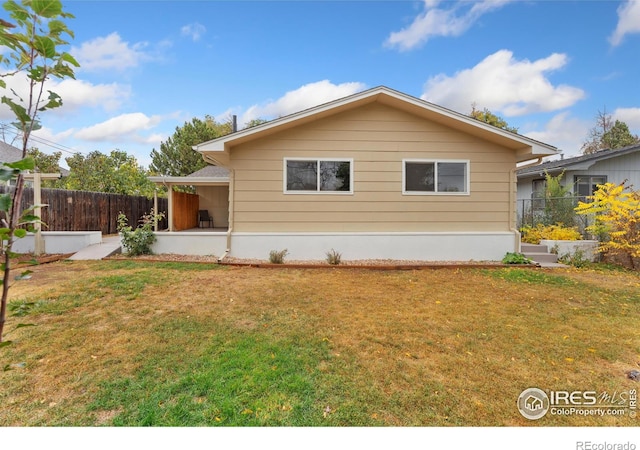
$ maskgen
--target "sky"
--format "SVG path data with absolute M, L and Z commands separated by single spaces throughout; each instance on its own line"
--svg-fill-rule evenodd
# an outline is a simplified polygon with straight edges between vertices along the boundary
M 251 119 L 272 119 L 378 86 L 385 86 L 468 115 L 473 106 L 498 114 L 522 134 L 560 148 L 565 157 L 576 156 L 600 112 L 625 122 L 634 134 L 640 134 L 640 0 L 563 0 L 337 1 L 291 1 L 141 0 L 137 1 L 63 0 L 64 9 L 76 17 L 66 22 L 74 34 L 68 50 L 80 63 L 75 80 L 53 81 L 46 87 L 62 96 L 64 106 L 41 115 L 43 125 L 30 144 L 47 153 L 62 151 L 62 159 L 76 153 L 126 151 L 148 168 L 151 152 L 188 121 L 208 115 L 221 122 L 236 114 L 240 128 Z M 2 104 L 0 122 L 9 123 L 12 116 Z M 4 9 L 0 17 L 9 20 Z

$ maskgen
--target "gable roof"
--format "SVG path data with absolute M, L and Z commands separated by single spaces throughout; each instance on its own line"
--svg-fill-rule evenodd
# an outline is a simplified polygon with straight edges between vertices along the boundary
M 602 150 L 595 153 L 569 158 L 551 161 L 534 166 L 521 169 L 517 173 L 518 177 L 524 177 L 532 175 L 537 175 L 544 176 L 545 171 L 548 173 L 558 173 L 564 170 L 587 170 L 597 162 L 630 154 L 640 151 L 640 143 L 614 150 Z
M 384 85 L 323 104 L 249 128 L 206 142 L 194 146 L 193 149 L 202 153 L 206 161 L 223 166 L 229 163 L 229 149 L 236 145 L 265 137 L 271 134 L 304 124 L 345 111 L 375 102 L 395 107 L 423 118 L 478 137 L 516 151 L 518 161 L 524 161 L 537 157 L 553 155 L 559 153 L 555 147 L 491 125 L 473 118 L 391 89 Z

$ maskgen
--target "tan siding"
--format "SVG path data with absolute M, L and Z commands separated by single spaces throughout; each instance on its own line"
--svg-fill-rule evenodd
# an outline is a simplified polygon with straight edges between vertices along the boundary
M 437 124 L 425 121 L 407 113 L 377 104 L 373 104 L 236 147 L 231 150 L 231 162 L 235 170 L 234 189 L 234 230 L 241 231 L 505 231 L 509 229 L 509 171 L 515 167 L 515 155 L 511 151 Z M 296 158 L 352 158 L 354 166 L 354 194 L 283 194 L 283 159 Z M 470 161 L 470 195 L 402 195 L 402 159 L 457 159 Z

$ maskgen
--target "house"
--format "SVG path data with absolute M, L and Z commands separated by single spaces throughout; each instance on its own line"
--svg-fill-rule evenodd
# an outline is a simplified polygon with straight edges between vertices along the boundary
M 544 192 L 545 173 L 555 176 L 562 174 L 561 184 L 570 187 L 575 196 L 583 197 L 591 195 L 597 189 L 597 185 L 609 182 L 618 184 L 626 180 L 628 184 L 640 189 L 640 143 L 614 150 L 602 150 L 595 153 L 545 162 L 539 165 L 518 170 L 517 176 L 518 190 L 518 200 L 535 198 L 539 193 Z
M 569 188 L 576 198 L 583 200 L 597 189 L 597 185 L 609 182 L 617 184 L 624 182 L 635 189 L 640 189 L 640 143 L 614 150 L 604 150 L 591 154 L 545 162 L 541 164 L 520 169 L 517 173 L 517 209 L 519 217 L 526 214 L 538 205 L 543 206 L 543 201 L 535 201 L 544 197 L 545 189 L 545 175 L 558 176 L 562 173 L 561 184 Z
M 214 227 L 225 226 L 219 233 L 225 236 L 224 248 L 212 240 L 217 230 L 177 230 L 178 211 L 192 200 L 170 196 L 169 221 L 175 226 L 169 233 L 158 233 L 161 252 L 173 248 L 231 257 L 267 259 L 270 251 L 287 249 L 289 259 L 322 260 L 331 249 L 341 253 L 344 259 L 390 259 L 435 261 L 501 260 L 505 253 L 519 250 L 520 241 L 515 220 L 516 164 L 557 153 L 554 147 L 492 126 L 472 118 L 385 87 L 377 87 L 194 146 L 206 161 L 215 166 L 218 176 L 197 177 L 151 178 L 157 183 L 172 185 L 181 183 L 195 185 L 199 203 L 214 211 Z M 165 245 L 167 238 L 177 242 L 177 234 L 190 241 L 179 245 Z M 195 227 L 195 208 L 191 205 L 186 214 Z

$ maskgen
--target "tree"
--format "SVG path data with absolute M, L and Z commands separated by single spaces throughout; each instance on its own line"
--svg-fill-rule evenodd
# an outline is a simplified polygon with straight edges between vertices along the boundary
M 135 157 L 117 149 L 112 151 L 109 156 L 98 151 L 94 151 L 85 156 L 81 154 L 76 154 L 65 159 L 70 169 L 69 175 L 62 181 L 62 186 L 67 189 L 121 194 L 128 195 L 137 195 L 152 197 L 156 186 L 148 178 L 148 173 L 138 163 Z
M 204 120 L 193 118 L 191 122 L 187 122 L 181 127 L 177 127 L 172 137 L 161 143 L 159 150 L 153 149 L 151 153 L 152 162 L 149 168 L 151 172 L 158 175 L 173 176 L 186 176 L 208 165 L 203 159 L 201 154 L 193 150 L 193 146 L 231 133 L 232 125 L 230 121 L 223 123 L 218 123 L 211 117 L 207 115 Z
M 59 172 L 60 168 L 59 163 L 62 153 L 63 152 L 54 152 L 53 154 L 49 154 L 42 152 L 36 147 L 32 147 L 27 151 L 27 155 L 33 158 L 36 170 L 43 173 L 54 173 Z
M 499 128 L 504 129 L 513 133 L 518 133 L 518 128 L 509 126 L 507 122 L 502 118 L 494 114 L 489 110 L 485 108 L 481 111 L 477 109 L 475 103 L 472 106 L 472 110 L 469 116 L 477 120 L 487 123 L 491 125 Z
M 640 137 L 631 133 L 626 123 L 618 120 L 614 122 L 611 115 L 606 113 L 606 108 L 604 112 L 598 111 L 595 124 L 590 130 L 587 138 L 582 146 L 582 154 L 591 154 L 603 150 L 612 150 L 635 144 L 640 142 Z
M 34 160 L 26 156 L 31 132 L 40 128 L 39 114 L 62 105 L 62 100 L 59 95 L 51 91 L 44 92 L 47 79 L 54 77 L 61 79 L 74 78 L 74 68 L 80 65 L 69 53 L 59 51 L 60 47 L 67 45 L 66 36 L 73 38 L 73 32 L 68 29 L 63 19 L 74 18 L 71 14 L 64 12 L 62 4 L 59 0 L 24 0 L 19 4 L 13 0 L 4 1 L 3 7 L 9 14 L 10 21 L 0 19 L 0 45 L 5 47 L 6 51 L 0 53 L 0 63 L 10 69 L 0 77 L 0 88 L 6 90 L 7 86 L 5 79 L 20 80 L 14 75 L 23 74 L 27 80 L 23 89 L 11 88 L 11 95 L 2 95 L 1 102 L 9 108 L 15 119 L 14 126 L 21 131 L 23 160 L 13 163 L 4 164 L 0 169 L 0 178 L 5 179 L 16 178 L 16 186 L 12 193 L 0 195 L 0 210 L 6 214 L 3 225 L 0 231 L 3 280 L 0 307 L 0 343 L 3 337 L 9 288 L 13 240 L 25 236 L 27 231 L 22 226 L 31 227 L 40 220 L 28 211 L 22 211 L 21 205 L 24 186 L 24 171 L 35 169 Z
M 590 198 L 590 203 L 580 202 L 576 209 L 578 214 L 593 215 L 596 221 L 585 230 L 599 237 L 600 243 L 599 249 L 601 253 L 625 256 L 628 260 L 630 267 L 634 269 L 638 268 L 636 261 L 640 256 L 640 192 L 631 190 L 624 182 L 618 185 L 611 183 L 604 183 Z

